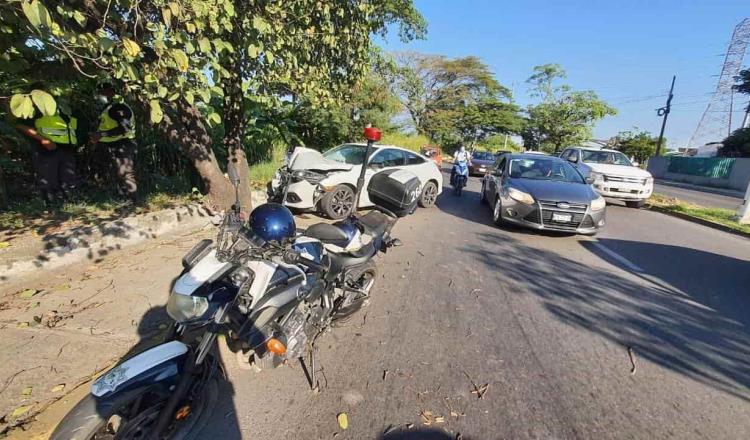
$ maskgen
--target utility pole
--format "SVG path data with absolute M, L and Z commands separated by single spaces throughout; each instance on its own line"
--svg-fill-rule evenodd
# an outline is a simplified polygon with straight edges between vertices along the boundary
M 672 80 L 670 89 L 665 106 L 661 108 L 657 109 L 657 115 L 663 117 L 661 128 L 658 140 L 656 152 L 656 156 L 661 156 L 661 148 L 668 115 L 671 109 L 671 102 L 673 98 L 673 93 L 676 76 L 675 74 Z
M 742 128 L 750 128 L 750 102 L 748 102 L 748 103 L 741 127 Z
M 729 111 L 728 126 L 728 132 L 727 136 L 730 136 L 732 132 L 732 126 L 733 106 L 733 98 L 734 94 L 733 89 L 730 95 Z

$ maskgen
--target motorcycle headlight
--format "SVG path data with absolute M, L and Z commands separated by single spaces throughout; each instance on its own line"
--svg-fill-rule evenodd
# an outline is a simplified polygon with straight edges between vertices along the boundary
M 178 323 L 188 321 L 201 316 L 208 310 L 208 301 L 205 297 L 182 295 L 183 294 L 172 293 L 169 298 L 167 303 L 166 310 L 169 316 Z
M 527 193 L 514 188 L 509 188 L 509 197 L 519 202 L 529 205 L 533 205 L 535 201 L 531 195 Z
M 599 196 L 591 202 L 591 208 L 590 206 L 591 211 L 599 211 L 605 208 L 606 206 L 606 202 L 604 198 L 600 196 Z

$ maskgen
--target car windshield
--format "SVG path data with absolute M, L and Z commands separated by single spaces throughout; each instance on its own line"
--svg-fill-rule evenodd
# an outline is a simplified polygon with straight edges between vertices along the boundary
M 472 154 L 472 159 L 476 160 L 489 161 L 493 161 L 495 160 L 495 156 L 491 153 L 482 151 L 477 151 Z
M 633 166 L 625 155 L 619 152 L 587 150 L 582 150 L 582 158 L 583 162 L 589 163 L 612 164 L 616 165 Z
M 327 159 L 338 162 L 355 165 L 360 165 L 362 164 L 365 152 L 365 146 L 352 144 L 344 144 L 327 151 L 322 155 Z
M 580 174 L 567 162 L 555 158 L 547 157 L 540 157 L 538 158 L 526 158 L 512 159 L 510 165 L 510 177 L 540 180 L 548 180 L 578 183 L 585 183 Z

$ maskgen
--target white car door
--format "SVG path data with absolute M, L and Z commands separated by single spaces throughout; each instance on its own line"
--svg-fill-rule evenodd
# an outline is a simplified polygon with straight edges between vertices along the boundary
M 392 148 L 386 148 L 378 151 L 373 155 L 369 162 L 365 177 L 364 189 L 360 197 L 359 207 L 370 206 L 372 205 L 366 189 L 372 176 L 378 172 L 395 168 L 403 168 L 405 161 L 404 151 Z

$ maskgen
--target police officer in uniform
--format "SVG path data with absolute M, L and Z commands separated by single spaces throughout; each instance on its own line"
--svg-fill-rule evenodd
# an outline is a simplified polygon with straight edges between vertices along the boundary
M 34 128 L 24 124 L 17 124 L 17 129 L 33 141 L 35 145 L 33 153 L 33 163 L 37 175 L 39 188 L 48 207 L 61 201 L 61 199 L 70 200 L 76 183 L 75 158 L 77 119 L 66 115 L 58 111 L 55 115 L 37 117 L 33 122 Z
M 104 107 L 99 118 L 99 123 L 97 131 L 90 134 L 91 143 L 99 143 L 105 146 L 113 159 L 119 181 L 119 193 L 132 201 L 136 201 L 137 186 L 135 177 L 134 162 L 136 147 L 135 138 L 136 132 L 133 110 L 123 102 L 115 102 L 116 93 L 114 87 L 106 82 L 98 87 L 97 101 Z

